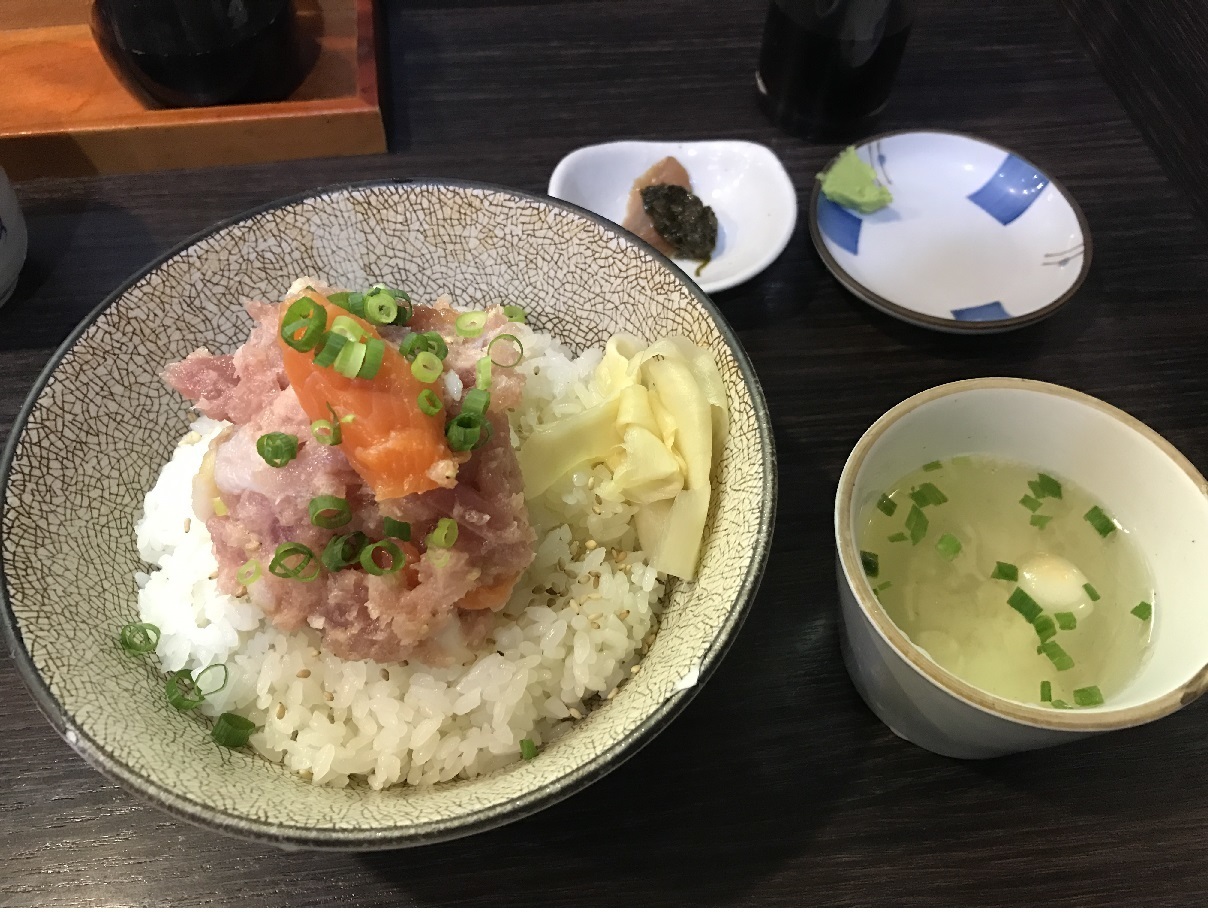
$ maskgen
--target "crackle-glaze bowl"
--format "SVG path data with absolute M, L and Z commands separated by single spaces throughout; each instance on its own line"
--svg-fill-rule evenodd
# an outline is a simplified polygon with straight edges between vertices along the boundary
M 229 833 L 289 845 L 342 848 L 387 848 L 442 840 L 493 827 L 549 805 L 600 778 L 641 747 L 685 705 L 720 661 L 750 606 L 766 559 L 774 516 L 776 481 L 772 436 L 761 389 L 743 350 L 708 299 L 671 263 L 601 218 L 563 203 L 484 185 L 420 181 L 347 185 L 268 205 L 186 242 L 122 286 L 73 333 L 38 380 L 16 423 L 3 460 L 3 626 L 14 661 L 41 709 L 70 746 L 102 772 L 164 810 Z M 624 329 L 651 337 L 680 332 L 714 351 L 728 392 L 732 428 L 720 463 L 698 580 L 670 587 L 659 633 L 638 674 L 541 755 L 474 780 L 424 787 L 338 789 L 312 785 L 250 752 L 217 749 L 201 719 L 169 707 L 154 662 L 129 659 L 116 645 L 116 631 L 137 615 L 134 573 L 141 569 L 132 527 L 144 494 L 188 427 L 184 403 L 159 380 L 160 369 L 200 346 L 229 351 L 243 341 L 251 325 L 240 303 L 251 298 L 277 299 L 299 275 L 315 275 L 335 285 L 359 288 L 382 277 L 398 277 L 422 301 L 447 292 L 464 307 L 523 300 L 533 323 L 579 350 Z

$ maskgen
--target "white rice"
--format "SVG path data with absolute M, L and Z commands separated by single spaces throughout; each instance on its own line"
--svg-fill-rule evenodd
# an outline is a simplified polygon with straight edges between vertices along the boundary
M 161 628 L 157 653 L 164 672 L 225 664 L 229 673 L 227 686 L 207 699 L 200 710 L 213 718 L 226 710 L 244 715 L 261 728 L 251 738 L 252 748 L 316 783 L 335 786 L 364 781 L 376 790 L 400 782 L 416 785 L 472 777 L 518 760 L 522 738 L 546 744 L 587 713 L 591 700 L 610 697 L 630 673 L 655 628 L 664 583 L 636 550 L 631 505 L 609 498 L 607 467 L 579 470 L 529 507 L 538 538 L 535 560 L 479 653 L 448 667 L 341 660 L 323 651 L 317 631 L 279 632 L 253 603 L 218 592 L 210 535 L 191 509 L 191 485 L 209 441 L 225 425 L 202 417 L 177 448 L 144 502 L 144 514 L 135 525 L 141 558 L 159 569 L 137 575 L 140 618 Z M 575 359 L 547 335 L 524 330 L 526 399 L 513 417 L 514 442 L 538 425 L 583 409 L 596 400 L 588 382 L 603 350 L 592 350 Z

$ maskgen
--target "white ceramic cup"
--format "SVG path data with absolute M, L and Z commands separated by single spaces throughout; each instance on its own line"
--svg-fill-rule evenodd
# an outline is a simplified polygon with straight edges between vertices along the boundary
M 1099 732 L 1140 725 L 1176 711 L 1208 689 L 1208 605 L 1203 576 L 1208 563 L 1208 482 L 1175 448 L 1144 424 L 1106 403 L 1064 387 L 1023 379 L 983 378 L 938 386 L 908 399 L 880 417 L 856 444 L 841 475 L 836 500 L 835 519 L 844 660 L 857 690 L 876 715 L 897 735 L 933 752 L 959 758 L 985 758 L 1065 743 Z M 1070 479 L 1093 495 L 1132 535 L 1152 570 L 1156 593 L 1150 651 L 1133 681 L 1099 707 L 1064 710 L 1006 700 L 971 686 L 937 664 L 904 635 L 881 607 L 862 569 L 856 537 L 860 517 L 884 490 L 928 461 L 977 452 L 1028 464 Z
M 4 170 L 0 167 L 0 305 L 6 302 L 15 289 L 20 271 L 26 257 L 28 242 L 26 226 L 15 194 Z

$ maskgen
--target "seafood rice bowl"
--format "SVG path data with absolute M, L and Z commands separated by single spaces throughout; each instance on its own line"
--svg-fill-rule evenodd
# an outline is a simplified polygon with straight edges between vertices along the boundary
M 613 769 L 671 720 L 718 664 L 749 607 L 766 559 L 775 503 L 775 467 L 766 409 L 744 353 L 708 301 L 682 274 L 609 222 L 556 202 L 479 184 L 395 182 L 345 186 L 273 204 L 190 240 L 117 290 L 62 346 L 25 404 L 3 459 L 3 628 L 21 677 L 57 731 L 90 763 L 155 806 L 232 834 L 307 847 L 388 848 L 452 838 L 512 820 L 569 795 Z

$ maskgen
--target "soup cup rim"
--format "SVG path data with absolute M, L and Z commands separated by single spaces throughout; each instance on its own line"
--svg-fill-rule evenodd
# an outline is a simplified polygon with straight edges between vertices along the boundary
M 870 426 L 851 451 L 840 478 L 835 501 L 835 537 L 841 571 L 862 612 L 877 634 L 912 670 L 945 693 L 978 710 L 1017 723 L 1036 728 L 1085 733 L 1133 727 L 1161 718 L 1194 701 L 1208 689 L 1208 663 L 1183 683 L 1146 702 L 1130 707 L 1072 711 L 1016 702 L 992 694 L 974 686 L 936 663 L 926 652 L 912 642 L 893 621 L 877 599 L 861 565 L 851 517 L 856 481 L 873 447 L 889 429 L 925 405 L 961 393 L 984 390 L 1015 390 L 1060 398 L 1097 411 L 1138 434 L 1160 450 L 1208 499 L 1208 482 L 1192 463 L 1162 436 L 1131 415 L 1099 399 L 1070 388 L 1042 381 L 1007 377 L 985 377 L 952 382 L 927 389 L 897 404 Z

